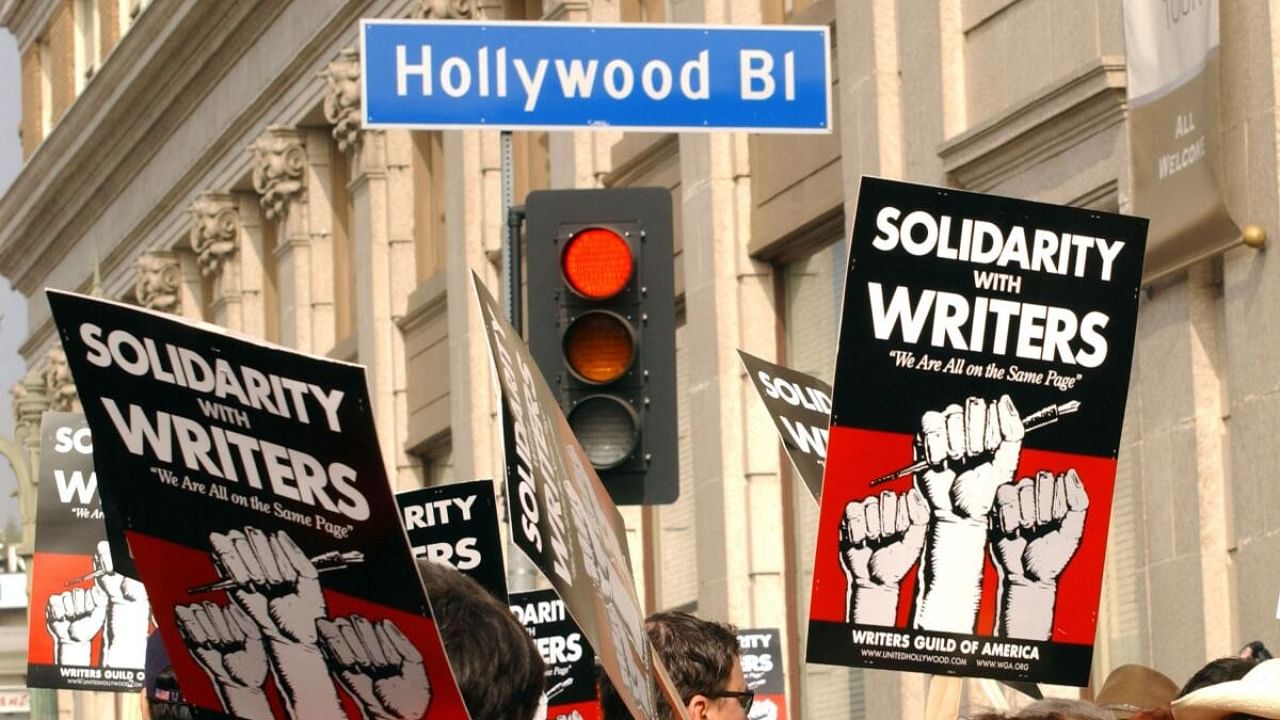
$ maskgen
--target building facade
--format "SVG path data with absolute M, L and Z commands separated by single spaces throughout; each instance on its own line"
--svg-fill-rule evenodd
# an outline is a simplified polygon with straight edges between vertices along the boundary
M 21 350 L 32 371 L 18 392 L 18 439 L 36 443 L 39 411 L 78 403 L 41 291 L 46 286 L 83 291 L 221 325 L 303 350 L 367 365 L 385 461 L 398 488 L 503 474 L 483 328 L 467 282 L 472 271 L 497 289 L 502 232 L 499 136 L 491 131 L 366 131 L 361 128 L 357 26 L 361 16 L 731 24 L 827 24 L 832 31 L 834 133 L 818 136 L 593 132 L 515 133 L 515 197 L 538 188 L 661 186 L 671 190 L 674 205 L 681 500 L 671 506 L 624 510 L 640 595 L 648 610 L 680 608 L 747 627 L 780 627 L 794 717 L 922 717 L 930 680 L 924 676 L 804 665 L 802 661 L 817 507 L 781 453 L 776 435 L 737 358 L 738 348 L 831 380 L 847 255 L 846 238 L 861 175 L 878 175 L 1123 213 L 1130 193 L 1122 0 L 74 0 L 2 0 L 0 22 L 17 36 L 22 59 L 24 169 L 0 202 L 0 270 L 29 300 L 29 335 Z M 1128 661 L 1151 664 L 1181 682 L 1205 661 L 1257 639 L 1280 648 L 1280 488 L 1270 475 L 1280 452 L 1268 437 L 1280 410 L 1280 261 L 1242 244 L 1150 282 L 1143 290 L 1097 640 L 1095 678 Z M 1235 219 L 1275 237 L 1280 220 L 1279 7 L 1250 0 L 1221 4 L 1221 124 L 1225 197 Z M 56 702 L 64 718 L 131 717 L 136 711 L 127 699 L 63 695 Z M 985 685 L 965 689 L 972 704 L 1000 704 Z M 23 487 L 28 549 L 35 491 Z

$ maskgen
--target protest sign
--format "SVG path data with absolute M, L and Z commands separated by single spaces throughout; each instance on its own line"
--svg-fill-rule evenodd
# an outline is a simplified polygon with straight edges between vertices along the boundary
M 49 301 L 91 429 L 100 494 L 122 510 L 128 547 L 149 595 L 157 623 L 186 702 L 250 719 L 367 717 L 412 718 L 466 717 L 396 509 L 376 438 L 363 368 L 230 336 L 223 331 L 116 303 L 50 290 Z
M 507 603 L 507 588 L 492 480 L 476 480 L 397 492 L 396 499 L 414 556 L 449 565 L 470 576 L 502 603 Z
M 828 427 L 831 409 L 831 387 L 815 377 L 768 362 L 739 349 L 739 355 L 753 384 L 777 428 L 787 453 L 813 497 L 817 500 L 821 497 L 822 478 L 828 446 Z
M 90 431 L 81 414 L 50 412 L 43 415 L 35 543 L 31 584 L 27 682 L 30 687 L 83 690 L 134 691 L 141 688 L 150 610 L 143 584 L 115 572 L 107 546 L 92 457 L 93 445 Z
M 590 644 L 566 611 L 564 604 L 554 590 L 539 590 L 511 594 L 510 602 L 512 611 L 530 633 L 546 665 L 547 720 L 599 720 L 601 714 L 596 683 L 595 656 Z
M 835 380 L 828 452 L 815 559 L 808 650 L 809 662 L 1081 685 L 1088 682 L 1117 454 L 1130 370 L 1146 224 L 1142 219 L 865 177 L 854 224 Z
M 739 629 L 737 633 L 740 650 L 740 659 L 747 689 L 755 692 L 755 698 L 748 716 L 749 720 L 784 720 L 788 718 L 783 667 L 784 649 L 781 644 L 780 632 L 776 629 Z
M 624 527 L 621 517 L 574 435 L 523 341 L 502 315 L 492 295 L 473 274 L 473 278 L 502 398 L 507 494 L 513 540 L 546 576 L 597 653 L 601 666 L 633 716 L 642 720 L 655 717 L 656 704 L 649 672 L 660 660 L 651 651 L 626 554 Z M 674 708 L 679 718 L 688 717 L 682 706 Z

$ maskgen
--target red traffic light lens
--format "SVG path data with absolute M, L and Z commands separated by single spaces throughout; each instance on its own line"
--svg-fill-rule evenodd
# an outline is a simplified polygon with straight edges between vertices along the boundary
M 639 418 L 631 407 L 614 397 L 606 395 L 594 395 L 581 399 L 570 412 L 567 420 L 594 468 L 601 470 L 613 468 L 625 462 L 635 450 L 638 444 Z
M 574 291 L 589 300 L 602 300 L 612 297 L 622 291 L 630 281 L 634 270 L 634 263 L 628 243 L 618 233 L 602 228 L 588 228 L 574 235 L 569 241 L 562 255 L 561 261 L 564 277 Z
M 622 377 L 631 366 L 635 353 L 635 342 L 632 329 L 626 321 L 615 313 L 602 311 L 590 311 L 576 318 L 569 326 L 564 336 L 563 345 L 566 361 L 571 371 L 581 380 L 595 384 L 611 383 Z

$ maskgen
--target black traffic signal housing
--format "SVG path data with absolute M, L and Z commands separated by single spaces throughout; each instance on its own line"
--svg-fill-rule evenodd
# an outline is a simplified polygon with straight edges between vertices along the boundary
M 611 189 L 533 191 L 526 198 L 527 335 L 531 352 L 614 502 L 619 505 L 671 504 L 678 498 L 678 432 L 676 401 L 673 232 L 671 191 L 663 188 L 621 188 Z

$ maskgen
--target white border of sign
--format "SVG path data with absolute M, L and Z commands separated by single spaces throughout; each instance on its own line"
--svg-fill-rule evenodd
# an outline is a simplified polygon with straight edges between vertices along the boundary
M 830 134 L 834 131 L 832 125 L 831 58 L 830 25 L 781 25 L 775 26 L 753 25 L 669 23 L 598 23 L 530 21 L 432 20 L 416 20 L 400 18 L 360 18 L 359 25 L 360 76 L 362 105 L 360 120 L 362 129 L 373 130 L 397 129 L 426 130 L 466 130 L 489 129 L 501 131 L 606 131 L 611 130 L 641 132 L 696 133 L 711 132 L 742 132 L 756 134 L 800 134 L 811 135 Z M 367 25 L 438 25 L 457 27 L 462 25 L 481 26 L 513 26 L 607 28 L 635 28 L 721 30 L 763 30 L 771 32 L 822 32 L 825 73 L 828 83 L 825 99 L 825 128 L 711 127 L 590 124 L 583 125 L 501 124 L 488 125 L 483 122 L 472 124 L 388 123 L 366 122 L 367 105 L 363 99 L 368 97 L 368 74 L 363 67 L 367 56 L 365 42 Z

